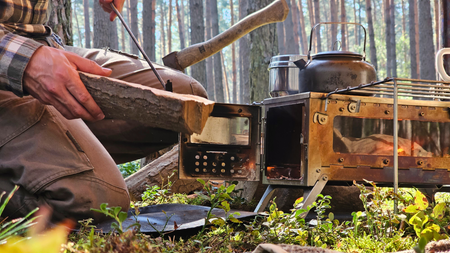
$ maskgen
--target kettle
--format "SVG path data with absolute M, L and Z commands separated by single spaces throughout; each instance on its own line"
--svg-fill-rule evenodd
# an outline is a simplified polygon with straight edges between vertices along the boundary
M 346 22 L 322 22 L 315 25 L 311 30 L 309 50 L 307 57 L 308 63 L 302 59 L 293 63 L 300 69 L 299 74 L 299 92 L 308 92 L 312 91 L 319 92 L 330 92 L 339 89 L 344 89 L 350 86 L 356 86 L 376 81 L 376 71 L 372 64 L 365 61 L 366 35 L 366 31 L 362 24 Z M 358 25 L 362 27 L 364 31 L 364 43 L 363 54 L 347 51 L 337 51 L 321 52 L 311 56 L 311 51 L 313 34 L 316 27 L 323 24 L 335 24 Z

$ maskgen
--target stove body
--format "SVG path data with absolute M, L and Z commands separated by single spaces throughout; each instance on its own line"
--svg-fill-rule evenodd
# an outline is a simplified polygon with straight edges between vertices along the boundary
M 201 135 L 180 135 L 180 178 L 199 178 L 229 180 L 262 180 L 263 184 L 311 187 L 322 180 L 330 184 L 350 184 L 354 181 L 361 182 L 365 180 L 373 181 L 381 185 L 393 186 L 394 178 L 394 149 L 393 134 L 394 98 L 340 94 L 327 95 L 323 93 L 307 92 L 294 95 L 265 99 L 261 105 L 241 105 L 217 104 Z M 433 100 L 416 100 L 409 97 L 399 98 L 397 110 L 399 128 L 398 149 L 398 182 L 400 186 L 418 186 L 423 187 L 450 184 L 450 102 Z

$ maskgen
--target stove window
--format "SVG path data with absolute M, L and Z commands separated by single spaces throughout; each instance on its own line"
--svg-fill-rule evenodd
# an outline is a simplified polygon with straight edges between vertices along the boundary
M 333 148 L 335 152 L 344 153 L 352 153 L 374 155 L 393 155 L 393 120 L 377 119 L 357 118 L 342 116 L 336 116 L 334 120 Z M 399 130 L 398 155 L 403 156 L 426 157 L 450 157 L 450 123 L 401 120 L 399 123 Z
M 266 162 L 266 166 L 286 166 L 290 167 L 293 166 L 299 169 L 301 158 L 301 142 L 303 110 L 303 104 L 296 104 L 294 105 L 274 107 L 268 109 L 266 117 L 265 150 Z
M 250 127 L 249 125 L 250 119 L 246 117 L 214 117 L 209 117 L 203 130 L 201 134 L 195 134 L 191 135 L 190 140 L 191 143 L 204 144 L 231 145 L 245 145 L 245 146 L 250 144 Z

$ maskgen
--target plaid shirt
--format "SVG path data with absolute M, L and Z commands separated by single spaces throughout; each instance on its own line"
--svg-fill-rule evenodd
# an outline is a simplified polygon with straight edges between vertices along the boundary
M 24 71 L 33 53 L 43 45 L 29 38 L 44 38 L 51 34 L 51 29 L 43 25 L 47 19 L 47 14 L 48 0 L 0 0 L 0 90 L 8 90 L 13 92 L 20 97 L 24 95 L 22 86 L 22 82 Z

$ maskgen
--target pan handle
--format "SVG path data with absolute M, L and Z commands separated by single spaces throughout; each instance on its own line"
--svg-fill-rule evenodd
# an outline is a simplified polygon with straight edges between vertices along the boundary
M 321 22 L 314 25 L 315 26 L 311 29 L 310 40 L 309 49 L 307 57 L 308 61 L 310 61 L 312 45 L 313 35 L 314 31 L 317 26 L 324 25 L 340 24 L 353 25 L 358 25 L 362 27 L 364 31 L 364 37 L 363 56 L 363 60 L 365 61 L 366 54 L 365 49 L 366 51 L 366 41 L 367 33 L 365 27 L 358 23 L 348 22 Z

